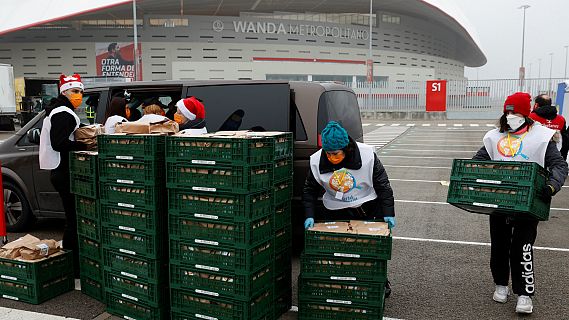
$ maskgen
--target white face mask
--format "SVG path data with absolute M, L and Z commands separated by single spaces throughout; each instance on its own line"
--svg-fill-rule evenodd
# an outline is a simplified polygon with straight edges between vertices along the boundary
M 507 123 L 510 127 L 512 132 L 514 132 L 518 130 L 525 122 L 525 118 L 524 117 L 520 117 L 513 114 L 509 114 L 506 116 L 507 122 Z

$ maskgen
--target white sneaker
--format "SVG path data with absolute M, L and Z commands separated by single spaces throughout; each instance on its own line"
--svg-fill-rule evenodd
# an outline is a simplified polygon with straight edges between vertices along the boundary
M 508 298 L 509 293 L 509 289 L 508 286 L 495 285 L 497 286 L 493 295 L 493 300 L 500 303 L 506 303 Z
M 531 297 L 522 295 L 520 295 L 517 302 L 516 309 L 516 313 L 529 314 L 531 314 L 533 310 L 533 306 Z

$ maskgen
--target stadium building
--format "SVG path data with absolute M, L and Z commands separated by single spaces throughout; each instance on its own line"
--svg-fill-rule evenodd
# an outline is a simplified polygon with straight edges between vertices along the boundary
M 371 35 L 373 48 L 374 79 L 399 82 L 432 79 L 464 79 L 464 66 L 477 67 L 486 64 L 486 59 L 471 28 L 451 2 L 435 0 L 409 0 L 403 1 L 373 0 L 372 35 L 369 34 L 369 0 L 144 0 L 137 3 L 138 52 L 140 64 L 137 78 L 145 80 L 191 79 L 279 79 L 354 82 L 366 81 L 369 39 Z M 31 21 L 0 31 L 0 63 L 13 64 L 16 77 L 55 77 L 62 73 L 77 72 L 85 76 L 115 76 L 134 77 L 133 13 L 131 1 L 106 0 L 97 2 L 104 6 L 82 9 L 82 2 L 74 2 L 74 8 L 63 16 L 55 14 L 47 21 L 15 11 L 14 19 L 27 19 Z M 48 15 L 55 8 L 37 8 Z

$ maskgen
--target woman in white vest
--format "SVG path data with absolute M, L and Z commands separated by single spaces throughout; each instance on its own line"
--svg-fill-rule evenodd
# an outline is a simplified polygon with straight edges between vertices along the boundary
M 205 108 L 202 102 L 195 97 L 191 96 L 191 97 L 179 100 L 176 104 L 177 110 L 174 115 L 174 119 L 179 125 L 180 133 L 197 135 L 207 133 L 205 117 Z
M 128 122 L 128 114 L 130 110 L 126 105 L 126 99 L 119 97 L 114 97 L 111 102 L 105 113 L 105 118 L 103 122 L 106 134 L 115 134 L 115 126 L 117 123 Z
M 499 121 L 499 127 L 486 133 L 483 139 L 483 146 L 472 159 L 480 160 L 517 161 L 535 162 L 548 169 L 550 175 L 547 185 L 541 196 L 546 201 L 550 202 L 553 195 L 560 191 L 568 172 L 568 167 L 552 139 L 555 131 L 543 126 L 529 118 L 531 105 L 531 98 L 529 94 L 519 92 L 507 97 L 504 106 L 504 112 Z M 511 273 L 513 291 L 518 297 L 516 308 L 516 312 L 525 314 L 532 313 L 533 309 L 532 297 L 535 292 L 535 266 L 533 256 L 533 247 L 537 234 L 538 220 L 517 219 L 501 216 L 490 216 L 491 256 L 490 267 L 496 287 L 493 296 L 493 300 L 500 303 L 507 303 L 509 292 L 508 284 Z
M 40 137 L 39 158 L 40 169 L 51 170 L 51 181 L 55 189 L 59 194 L 63 203 L 66 219 L 63 241 L 63 248 L 73 251 L 75 266 L 74 270 L 77 278 L 79 274 L 78 241 L 77 234 L 77 226 L 74 197 L 70 192 L 69 155 L 70 151 L 85 150 L 86 146 L 82 143 L 75 141 L 74 132 L 80 125 L 80 120 L 74 111 L 82 102 L 83 85 L 78 74 L 70 76 L 61 75 L 59 87 L 60 94 L 46 109 L 46 116 L 44 120 Z

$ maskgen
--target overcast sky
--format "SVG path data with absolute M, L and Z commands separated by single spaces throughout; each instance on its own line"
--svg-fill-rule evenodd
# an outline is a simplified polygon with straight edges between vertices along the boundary
M 481 46 L 488 60 L 486 65 L 479 68 L 465 68 L 465 76 L 474 81 L 477 77 L 477 69 L 479 79 L 518 78 L 518 72 L 521 62 L 521 51 L 523 16 L 523 9 L 516 9 L 522 5 L 527 4 L 531 6 L 526 12 L 526 43 L 525 57 L 526 77 L 538 78 L 539 60 L 541 58 L 541 78 L 549 78 L 550 68 L 550 53 L 553 53 L 553 77 L 563 77 L 565 69 L 565 50 L 564 46 L 569 45 L 569 0 L 446 0 L 455 2 L 476 30 L 479 36 Z

